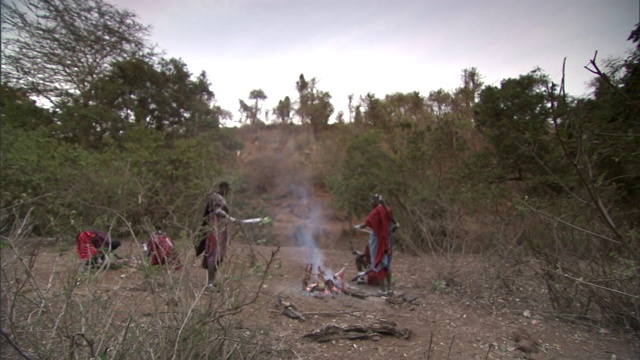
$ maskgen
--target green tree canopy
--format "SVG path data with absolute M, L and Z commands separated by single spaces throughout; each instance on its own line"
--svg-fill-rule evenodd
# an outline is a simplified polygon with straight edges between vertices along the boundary
M 548 138 L 551 122 L 551 112 L 547 100 L 546 90 L 550 84 L 547 76 L 537 69 L 516 79 L 507 79 L 502 81 L 500 87 L 490 86 L 485 87 L 480 93 L 480 100 L 476 107 L 475 118 L 476 126 L 489 140 L 493 145 L 498 163 L 507 178 L 520 179 L 534 172 L 533 167 L 538 168 L 538 162 L 533 154 L 543 159 L 548 149 Z
M 308 82 L 302 73 L 296 83 L 296 87 L 299 97 L 299 105 L 296 111 L 300 119 L 302 124 L 309 122 L 316 133 L 326 127 L 335 109 L 331 102 L 331 96 L 329 92 L 322 91 L 317 88 L 317 79 L 313 78 Z
M 134 124 L 140 124 L 174 138 L 191 135 L 204 131 L 218 128 L 222 113 L 221 109 L 213 104 L 215 98 L 204 72 L 194 79 L 183 61 L 175 59 L 161 59 L 155 64 L 143 59 L 136 58 L 113 63 L 110 71 L 93 83 L 89 91 L 65 104 L 59 117 L 59 130 L 60 136 L 72 142 L 92 147 L 100 146 L 106 136 L 117 141 Z
M 279 100 L 278 104 L 273 112 L 276 116 L 277 121 L 284 124 L 291 122 L 292 105 L 289 96 L 286 96 L 283 100 Z

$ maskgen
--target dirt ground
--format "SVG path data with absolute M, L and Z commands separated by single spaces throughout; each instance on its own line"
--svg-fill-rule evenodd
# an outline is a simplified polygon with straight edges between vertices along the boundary
M 545 307 L 544 292 L 533 278 L 507 292 L 482 281 L 490 271 L 487 261 L 480 257 L 468 256 L 458 259 L 460 280 L 454 287 L 436 286 L 438 267 L 443 264 L 439 259 L 396 253 L 394 259 L 394 295 L 390 297 L 375 296 L 379 288 L 348 282 L 348 288 L 370 296 L 362 298 L 340 294 L 319 296 L 302 289 L 302 281 L 309 256 L 309 247 L 280 247 L 256 302 L 243 313 L 245 326 L 269 329 L 269 336 L 290 349 L 294 359 L 366 359 L 379 357 L 391 359 L 640 359 L 638 340 L 630 335 L 561 320 Z M 59 277 L 50 275 L 76 271 L 77 259 L 73 250 L 61 253 L 52 248 L 41 252 L 36 275 L 43 283 Z M 323 254 L 326 268 L 335 271 L 345 268 L 347 281 L 356 274 L 352 254 L 346 249 L 315 249 Z M 231 245 L 229 267 L 245 262 L 248 255 L 267 260 L 276 247 L 235 243 Z M 125 267 L 103 272 L 101 285 L 106 293 L 117 283 L 127 282 L 134 284 L 144 282 L 143 275 Z M 184 275 L 196 287 L 204 284 L 206 277 L 191 249 L 181 245 L 185 262 Z M 345 331 L 355 327 L 372 329 L 384 319 L 384 329 L 396 329 L 395 333 L 364 334 Z M 305 335 L 321 331 L 332 325 L 336 331 L 332 340 L 318 341 Z M 125 244 L 118 252 L 124 257 L 137 253 L 134 244 Z M 301 315 L 299 319 L 284 315 L 282 303 L 295 308 L 293 315 Z M 210 292 L 203 296 L 221 296 L 220 292 Z M 363 244 L 367 237 L 355 241 Z

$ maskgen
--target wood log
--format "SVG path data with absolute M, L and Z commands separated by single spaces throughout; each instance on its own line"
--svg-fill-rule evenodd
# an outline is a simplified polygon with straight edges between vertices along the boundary
M 361 299 L 366 299 L 369 295 L 369 294 L 360 290 L 351 288 L 345 288 L 336 285 L 344 294 L 350 296 L 355 297 Z
M 376 341 L 380 339 L 383 334 L 405 339 L 410 339 L 411 330 L 407 328 L 401 330 L 396 328 L 397 324 L 393 322 L 384 320 L 380 320 L 369 324 L 357 324 L 341 326 L 333 324 L 326 325 L 319 329 L 302 336 L 318 342 L 326 342 L 339 339 L 360 339 L 367 338 Z
M 277 302 L 275 305 L 280 311 L 284 315 L 290 318 L 299 320 L 304 321 L 306 320 L 304 316 L 298 312 L 297 308 L 294 304 L 283 299 L 279 297 Z

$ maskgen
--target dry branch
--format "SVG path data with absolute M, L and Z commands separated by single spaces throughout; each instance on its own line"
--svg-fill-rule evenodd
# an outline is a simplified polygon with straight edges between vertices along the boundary
M 391 321 L 384 320 L 380 320 L 369 324 L 359 324 L 340 326 L 333 324 L 326 325 L 319 329 L 305 335 L 302 337 L 311 339 L 320 342 L 326 342 L 339 339 L 370 339 L 375 341 L 379 340 L 381 336 L 386 335 L 394 336 L 398 338 L 409 339 L 411 333 L 410 329 L 406 328 L 400 330 L 396 328 L 397 324 Z

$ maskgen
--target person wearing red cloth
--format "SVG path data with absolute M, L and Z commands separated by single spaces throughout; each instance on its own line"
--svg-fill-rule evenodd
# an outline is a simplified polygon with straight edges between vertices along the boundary
M 372 228 L 367 247 L 369 257 L 363 258 L 369 262 L 369 268 L 362 274 L 372 278 L 377 278 L 382 291 L 382 295 L 392 295 L 391 285 L 392 277 L 391 267 L 392 249 L 392 234 L 399 226 L 394 217 L 393 209 L 385 204 L 382 195 L 376 194 L 373 197 L 371 202 L 373 209 L 367 217 L 364 223 L 354 226 L 359 229 Z
M 214 282 L 216 273 L 226 254 L 228 242 L 228 232 L 227 228 L 229 223 L 237 220 L 229 215 L 229 208 L 224 197 L 228 194 L 231 189 L 230 184 L 224 181 L 219 184 L 219 190 L 212 193 L 205 209 L 204 216 L 203 226 L 210 224 L 212 229 L 205 238 L 202 239 L 196 248 L 196 257 L 204 252 L 203 268 L 207 269 L 207 281 L 206 290 L 213 290 L 215 286 Z
M 150 262 L 152 266 L 157 266 L 172 265 L 176 270 L 180 270 L 182 268 L 179 256 L 174 249 L 174 245 L 168 235 L 159 229 L 151 237 L 147 244 L 146 251 L 147 251 L 146 255 L 150 258 Z
M 105 232 L 97 230 L 87 230 L 89 231 L 84 231 L 78 234 L 77 239 L 77 251 L 80 258 L 85 261 L 85 266 L 90 267 L 95 267 L 102 264 L 105 260 L 106 256 L 106 252 L 113 252 L 121 245 L 120 241 L 113 239 Z

